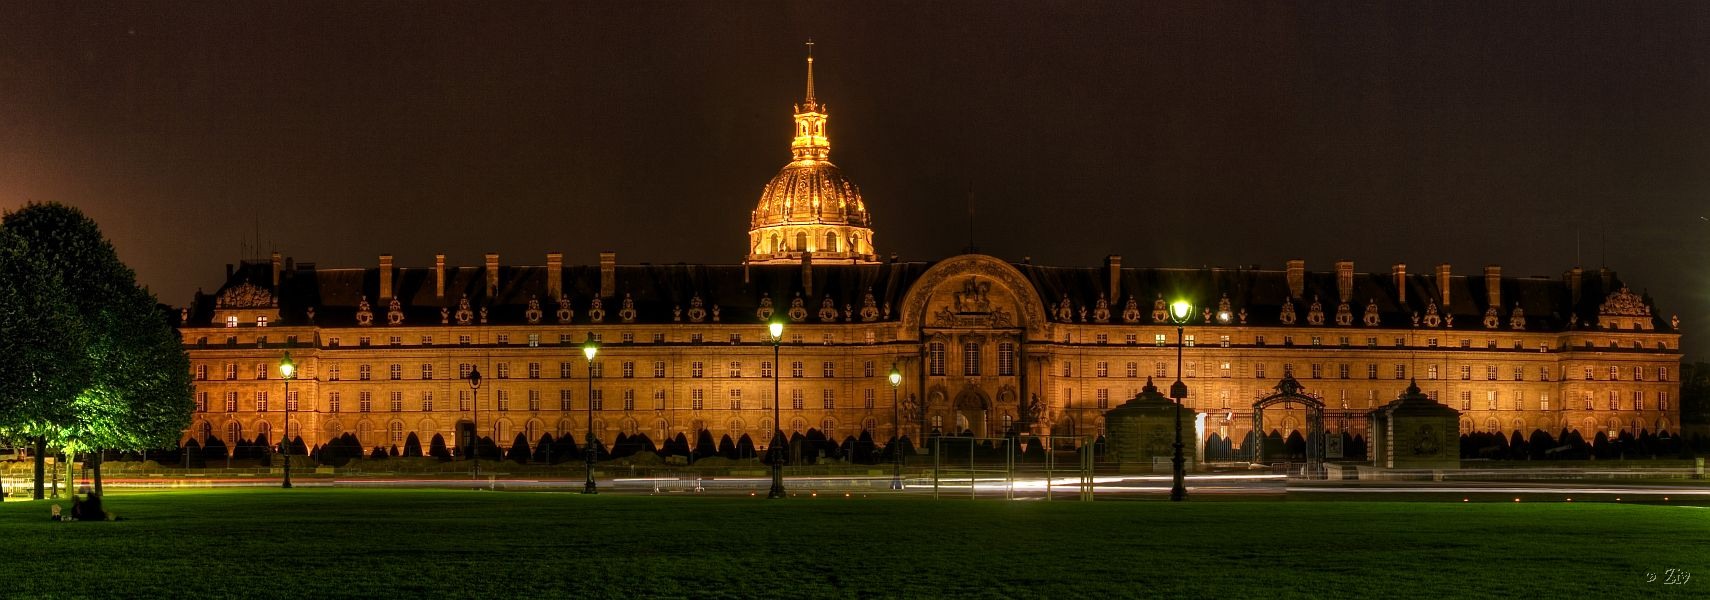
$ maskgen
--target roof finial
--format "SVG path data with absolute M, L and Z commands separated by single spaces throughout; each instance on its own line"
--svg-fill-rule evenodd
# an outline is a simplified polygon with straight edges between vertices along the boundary
M 813 67 L 813 62 L 812 51 L 814 43 L 810 37 L 805 43 L 807 50 L 807 70 L 805 106 L 812 108 L 816 103 L 814 90 Z

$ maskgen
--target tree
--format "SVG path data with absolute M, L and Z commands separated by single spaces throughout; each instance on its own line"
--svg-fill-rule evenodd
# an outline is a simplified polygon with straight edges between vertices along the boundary
M 410 432 L 405 441 L 402 451 L 401 456 L 406 457 L 422 457 L 421 445 L 418 437 L 415 432 Z
M 549 433 L 543 433 L 540 439 L 536 442 L 531 460 L 538 464 L 551 464 L 551 457 L 552 447 L 554 443 L 554 437 Z
M 519 432 L 514 439 L 508 450 L 505 458 L 519 464 L 527 464 L 531 454 L 529 442 L 525 433 Z
M 442 461 L 447 461 L 451 460 L 450 452 L 442 435 L 436 433 L 430 441 L 430 446 L 429 455 Z
M 58 204 L 31 204 L 0 219 L 0 230 L 22 242 L 25 252 L 58 275 L 58 289 L 51 284 L 23 291 L 34 297 L 23 305 L 59 304 L 73 312 L 85 335 L 73 339 L 91 369 L 75 393 L 57 399 L 58 408 L 0 417 L 0 424 L 21 421 L 29 423 L 23 434 L 34 438 L 39 449 L 50 442 L 72 455 L 79 451 L 107 449 L 136 450 L 172 446 L 187 427 L 193 407 L 188 359 L 165 313 L 151 293 L 137 285 L 134 272 L 123 264 L 96 224 L 77 209 Z M 51 385 L 69 388 L 70 378 Z M 29 271 L 34 268 L 27 262 L 17 267 Z M 93 472 L 99 480 L 98 458 Z
M 85 389 L 91 376 L 91 362 L 86 351 L 87 333 L 59 276 L 45 255 L 31 252 L 29 243 L 9 229 L 0 229 L 0 434 L 15 434 L 30 438 L 35 446 L 35 499 L 43 498 L 45 437 L 55 423 L 71 422 L 71 404 L 65 401 Z

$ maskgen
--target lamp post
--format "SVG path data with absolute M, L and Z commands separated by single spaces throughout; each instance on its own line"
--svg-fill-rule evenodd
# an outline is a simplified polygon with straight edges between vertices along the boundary
M 1170 396 L 1175 400 L 1174 437 L 1172 464 L 1173 464 L 1173 482 L 1170 494 L 1171 501 L 1182 501 L 1186 498 L 1184 458 L 1181 423 L 1182 404 L 1188 394 L 1187 386 L 1182 380 L 1182 357 L 1184 342 L 1184 326 L 1192 312 L 1193 307 L 1191 303 L 1185 300 L 1178 300 L 1171 305 L 1171 316 L 1178 329 L 1177 377 L 1170 389 Z
M 590 331 L 582 348 L 584 354 L 588 362 L 588 391 L 586 415 L 587 428 L 586 445 L 584 449 L 585 463 L 585 475 L 584 494 L 597 494 L 597 485 L 594 478 L 594 470 L 596 458 L 597 440 L 593 426 L 593 414 L 592 410 L 593 396 L 594 360 L 600 348 L 600 343 Z
M 482 377 L 477 367 L 473 367 L 467 377 L 471 390 L 471 404 L 472 414 L 470 454 L 473 461 L 472 479 L 479 479 L 479 440 L 480 440 L 478 420 L 478 390 L 480 386 Z
M 902 374 L 894 362 L 893 367 L 888 376 L 888 380 L 893 390 L 893 410 L 894 436 L 891 443 L 893 456 L 893 478 L 891 489 L 896 490 L 903 490 L 901 477 L 902 457 L 900 445 L 900 439 L 902 435 L 902 424 L 900 420 L 900 406 L 898 402 L 898 388 L 902 380 Z
M 279 363 L 279 370 L 284 381 L 284 411 L 285 415 L 283 428 L 284 432 L 281 439 L 281 452 L 284 462 L 282 488 L 289 489 L 293 487 L 291 481 L 290 447 L 291 441 L 289 428 L 292 410 L 292 406 L 289 385 L 295 377 L 295 366 L 287 350 Z
M 782 470 L 782 462 L 785 456 L 781 447 L 784 439 L 781 427 L 781 410 L 780 379 L 783 366 L 780 361 L 780 349 L 784 326 L 783 320 L 776 318 L 768 324 L 769 337 L 774 346 L 774 435 L 769 447 L 772 458 L 770 467 L 772 483 L 768 495 L 768 499 L 780 499 L 785 497 Z

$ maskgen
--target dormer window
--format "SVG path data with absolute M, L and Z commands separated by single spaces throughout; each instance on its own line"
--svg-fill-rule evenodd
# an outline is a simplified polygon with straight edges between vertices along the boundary
M 268 317 L 264 315 L 256 316 L 256 327 L 266 327 L 268 324 Z
M 238 326 L 238 317 L 234 315 L 226 316 L 225 326 L 229 328 L 234 328 Z

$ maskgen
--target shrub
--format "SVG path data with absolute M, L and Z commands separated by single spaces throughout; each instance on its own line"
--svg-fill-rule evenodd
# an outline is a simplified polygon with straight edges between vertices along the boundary
M 554 442 L 553 438 L 550 434 L 544 433 L 534 446 L 534 451 L 531 457 L 531 461 L 538 464 L 551 464 L 552 446 Z
M 384 459 L 389 458 L 385 448 L 380 446 L 375 446 L 372 450 L 369 457 L 371 459 Z
M 751 437 L 745 433 L 737 440 L 735 458 L 739 460 L 759 457 L 753 441 Z
M 529 443 L 525 434 L 519 432 L 514 439 L 506 454 L 505 459 L 521 464 L 527 464 L 529 458 L 531 454 Z
M 692 461 L 697 461 L 701 459 L 713 456 L 717 454 L 717 446 L 713 439 L 709 430 L 703 428 L 697 432 L 694 446 L 690 457 Z
M 417 458 L 422 457 L 421 445 L 418 437 L 415 432 L 410 432 L 406 438 L 400 456 L 411 458 Z
M 737 449 L 735 443 L 729 435 L 725 434 L 721 438 L 718 445 L 718 455 L 727 459 L 734 460 L 737 458 Z
M 205 461 L 224 461 L 228 455 L 228 451 L 224 443 L 218 437 L 210 435 L 207 438 L 202 450 L 202 456 Z
M 550 464 L 559 464 L 581 458 L 574 434 L 567 433 L 553 440 L 550 458 Z
M 451 460 L 450 452 L 445 440 L 441 434 L 436 433 L 430 441 L 430 447 L 428 453 L 429 456 L 436 458 L 442 461 L 447 461 Z

